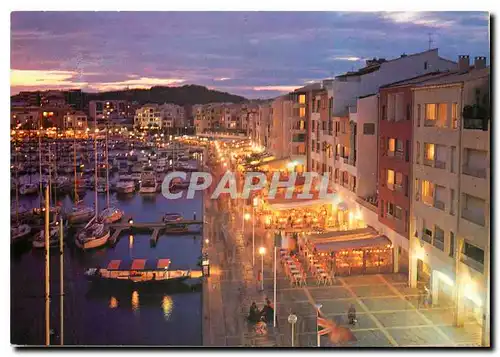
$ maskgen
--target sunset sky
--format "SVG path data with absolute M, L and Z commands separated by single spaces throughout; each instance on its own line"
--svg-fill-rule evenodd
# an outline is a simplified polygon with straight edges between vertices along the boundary
M 81 88 L 86 91 L 148 87 L 156 85 L 198 84 L 251 98 L 270 98 L 310 82 L 328 78 L 362 66 L 366 58 L 381 57 L 388 59 L 427 50 L 430 32 L 433 42 L 431 47 L 438 47 L 440 56 L 456 61 L 458 55 L 485 56 L 489 59 L 489 14 L 482 12 L 438 12 L 428 13 L 394 12 L 390 13 L 342 12 L 13 12 L 11 16 L 11 95 L 23 90 Z

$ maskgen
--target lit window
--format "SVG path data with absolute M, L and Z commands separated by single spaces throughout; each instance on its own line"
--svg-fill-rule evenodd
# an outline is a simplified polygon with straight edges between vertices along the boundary
M 436 114 L 437 108 L 436 104 L 426 104 L 425 107 L 426 111 L 426 115 L 425 119 L 428 120 L 436 120 Z
M 306 114 L 305 109 L 305 107 L 301 107 L 299 110 L 299 116 L 301 117 L 305 117 L 305 112 Z
M 425 160 L 428 160 L 433 161 L 435 156 L 435 145 L 433 144 L 425 143 L 425 149 L 424 147 L 425 155 Z
M 392 188 L 394 184 L 395 175 L 394 170 L 387 169 L 387 184 L 388 188 L 392 189 Z
M 388 151 L 390 152 L 394 152 L 396 147 L 396 140 L 393 138 L 389 138 L 388 141 Z
M 434 184 L 429 181 L 423 179 L 422 184 L 422 201 L 427 204 L 429 205 L 433 205 L 434 204 L 433 200 L 434 194 Z
M 305 104 L 305 98 L 306 100 L 305 95 L 306 94 L 303 94 L 299 95 L 299 104 Z

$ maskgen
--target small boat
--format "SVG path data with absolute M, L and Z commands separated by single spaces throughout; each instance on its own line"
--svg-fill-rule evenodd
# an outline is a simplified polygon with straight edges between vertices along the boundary
M 35 194 L 38 192 L 39 186 L 36 184 L 32 184 L 29 183 L 21 185 L 21 186 L 19 191 L 21 195 L 26 195 Z
M 58 220 L 57 222 L 51 223 L 49 229 L 49 246 L 52 247 L 59 246 L 60 236 L 60 228 Z M 32 241 L 33 248 L 45 248 L 45 231 L 43 228 L 39 233 L 35 235 L 33 242 Z M 63 234 L 64 236 L 67 230 L 67 227 L 63 227 L 64 232 Z
M 75 206 L 77 207 L 73 207 L 71 211 L 68 215 L 68 220 L 70 223 L 74 223 L 83 222 L 88 220 L 93 217 L 95 213 L 93 208 L 88 206 Z
M 126 175 L 129 177 L 124 176 L 120 176 L 119 180 L 116 185 L 116 189 L 118 193 L 131 193 L 135 191 L 135 182 L 131 179 L 130 175 Z
M 95 222 L 78 233 L 75 239 L 75 244 L 80 248 L 85 250 L 100 247 L 106 244 L 110 236 L 110 231 L 108 227 L 103 223 Z
M 89 281 L 99 283 L 113 283 L 139 285 L 155 284 L 176 283 L 181 282 L 187 279 L 191 278 L 191 270 L 174 270 L 170 269 L 171 262 L 170 259 L 135 259 L 130 261 L 122 260 L 111 260 L 105 268 L 96 267 L 87 269 L 84 273 Z
M 21 225 L 12 226 L 11 229 L 11 240 L 12 244 L 14 244 L 23 241 L 28 237 L 31 232 L 31 228 L 29 225 L 25 224 L 19 224 Z
M 178 213 L 166 213 L 163 217 L 162 221 L 167 224 L 168 222 L 168 225 L 166 229 L 166 231 L 172 233 L 172 232 L 176 232 L 180 233 L 189 231 L 188 230 L 188 228 L 186 224 L 180 223 L 184 220 L 183 216 Z
M 150 165 L 145 167 L 143 173 L 142 171 L 140 188 L 139 192 L 142 193 L 156 193 L 157 189 L 157 185 L 155 173 L 152 166 Z
M 172 179 L 171 183 L 170 181 L 169 189 L 172 190 L 180 190 L 185 189 L 189 187 L 189 181 L 181 179 L 182 178 L 177 177 L 177 178 Z
M 124 213 L 123 211 L 115 207 L 109 207 L 105 209 L 99 214 L 99 221 L 103 223 L 113 223 L 118 221 L 123 217 Z

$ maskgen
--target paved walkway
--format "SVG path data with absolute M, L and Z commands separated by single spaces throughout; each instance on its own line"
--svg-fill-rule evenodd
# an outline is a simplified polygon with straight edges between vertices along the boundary
M 402 274 L 368 275 L 338 278 L 333 286 L 317 286 L 312 276 L 308 274 L 306 287 L 292 287 L 278 264 L 277 281 L 277 329 L 270 328 L 268 336 L 258 337 L 246 323 L 245 319 L 252 300 L 262 307 L 265 297 L 273 298 L 272 235 L 261 227 L 255 228 L 255 248 L 264 245 L 268 249 L 264 259 L 264 291 L 260 293 L 256 278 L 260 265 L 260 256 L 256 256 L 256 265 L 252 267 L 251 221 L 245 223 L 245 232 L 242 232 L 242 208 L 239 202 L 229 206 L 227 201 L 207 202 L 208 231 L 210 242 L 211 275 L 204 290 L 204 303 L 208 306 L 209 320 L 204 327 L 204 346 L 291 346 L 291 327 L 286 320 L 291 311 L 297 316 L 295 347 L 317 346 L 315 304 L 320 303 L 324 314 L 342 325 L 347 325 L 347 310 L 351 304 L 356 307 L 358 323 L 351 329 L 358 340 L 348 346 L 367 347 L 441 346 L 480 346 L 482 328 L 474 321 L 466 321 L 464 328 L 453 327 L 453 311 L 451 306 L 443 304 L 430 308 L 419 307 L 418 290 L 407 287 L 407 276 Z M 332 346 L 326 337 L 321 337 L 321 346 Z

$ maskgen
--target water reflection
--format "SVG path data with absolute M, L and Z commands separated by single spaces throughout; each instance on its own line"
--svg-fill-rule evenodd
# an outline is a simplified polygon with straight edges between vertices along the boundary
M 117 308 L 118 306 L 118 300 L 115 298 L 117 297 L 111 296 L 109 304 L 109 308 L 112 309 Z
M 162 301 L 162 307 L 165 320 L 167 320 L 169 319 L 172 312 L 173 306 L 173 301 L 171 297 L 167 295 L 164 295 Z
M 139 312 L 139 295 L 138 291 L 135 290 L 134 292 L 133 290 L 131 302 L 132 306 L 132 310 L 135 312 Z

